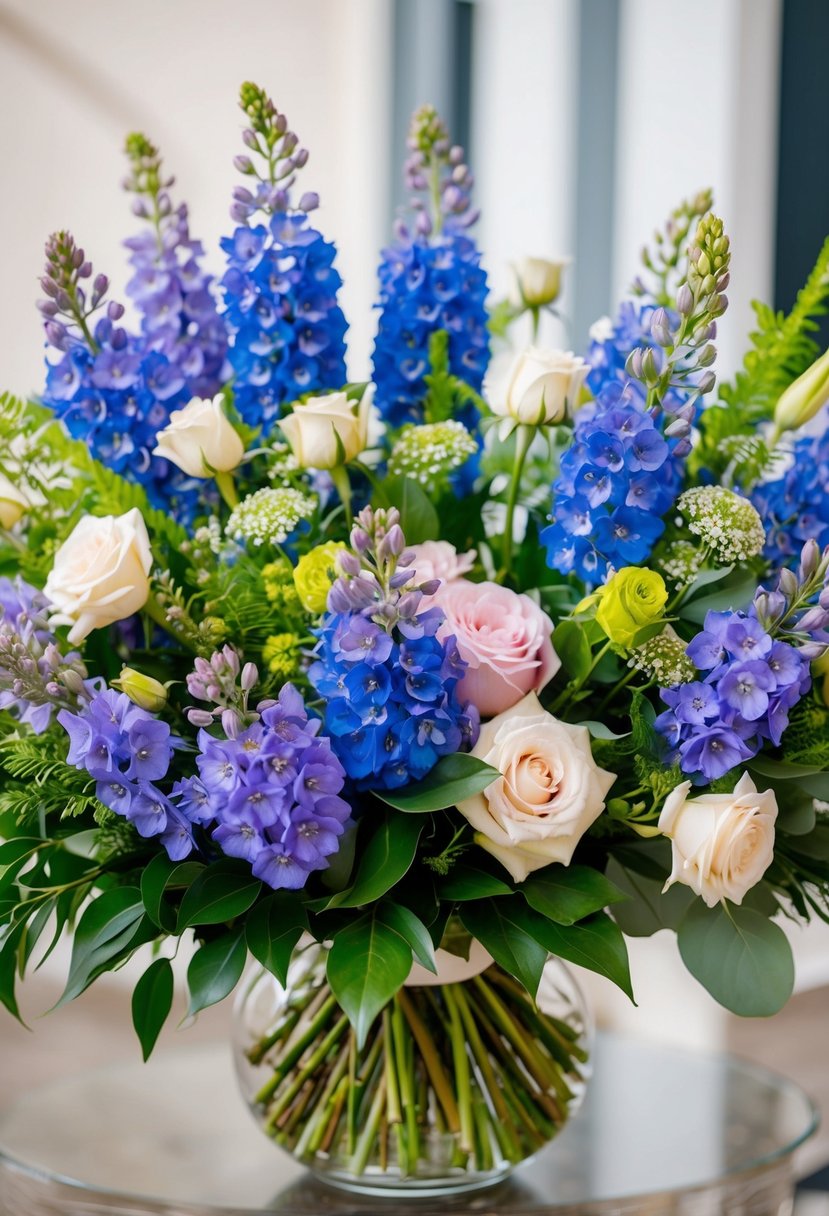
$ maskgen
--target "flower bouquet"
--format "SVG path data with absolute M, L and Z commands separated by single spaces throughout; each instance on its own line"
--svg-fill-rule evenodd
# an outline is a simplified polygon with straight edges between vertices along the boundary
M 49 350 L 44 394 L 31 403 L 3 397 L 0 410 L 0 835 L 0 1000 L 16 1015 L 15 979 L 69 933 L 73 950 L 62 1004 L 153 943 L 131 1007 L 145 1058 L 173 1005 L 172 955 L 182 934 L 196 939 L 187 974 L 189 1015 L 226 997 L 256 960 L 239 998 L 238 1064 L 244 1092 L 267 1134 L 340 1184 L 449 1187 L 492 1181 L 554 1137 L 582 1092 L 589 1067 L 588 1015 L 561 959 L 598 971 L 632 995 L 624 937 L 675 928 L 685 965 L 725 1007 L 749 1016 L 775 1013 L 793 989 L 792 953 L 777 919 L 829 918 L 829 712 L 823 676 L 829 644 L 829 439 L 800 430 L 829 399 L 829 355 L 819 355 L 811 333 L 829 295 L 829 244 L 788 316 L 757 305 L 757 328 L 737 377 L 716 387 L 714 335 L 726 302 L 730 244 L 706 192 L 680 206 L 656 239 L 616 319 L 596 325 L 585 358 L 533 346 L 498 376 L 488 362 L 526 312 L 537 335 L 559 293 L 561 266 L 532 259 L 517 266 L 517 297 L 489 308 L 465 158 L 431 107 L 414 114 L 406 169 L 413 209 L 381 256 L 372 384 L 347 383 L 335 247 L 310 223 L 318 197 L 295 186 L 308 156 L 263 90 L 242 86 L 245 126 L 222 279 L 212 282 L 155 146 L 138 134 L 125 144 L 138 233 L 127 240 L 133 322 L 66 231 L 48 239 L 41 308 Z

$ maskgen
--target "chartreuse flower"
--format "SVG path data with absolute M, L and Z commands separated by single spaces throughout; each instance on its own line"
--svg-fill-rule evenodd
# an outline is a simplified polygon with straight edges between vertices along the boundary
M 774 413 L 775 437 L 785 430 L 796 430 L 814 417 L 829 400 L 829 350 L 827 350 L 783 392 L 777 403 Z
M 642 629 L 656 623 L 662 618 L 668 597 L 667 588 L 661 575 L 649 569 L 631 566 L 619 571 L 604 585 L 594 593 L 598 600 L 596 620 L 612 643 L 626 648 L 631 646 Z
M 293 572 L 293 581 L 302 606 L 309 612 L 317 615 L 325 613 L 329 589 L 339 573 L 336 567 L 337 554 L 347 549 L 344 543 L 331 541 L 315 547 L 300 558 Z
M 159 713 L 167 703 L 168 695 L 166 686 L 155 679 L 129 667 L 123 667 L 119 678 L 110 682 L 116 687 L 120 688 L 134 704 L 151 713 Z
M 295 633 L 285 632 L 268 637 L 263 648 L 263 659 L 267 663 L 269 671 L 275 676 L 287 679 L 296 675 L 300 651 L 300 638 Z

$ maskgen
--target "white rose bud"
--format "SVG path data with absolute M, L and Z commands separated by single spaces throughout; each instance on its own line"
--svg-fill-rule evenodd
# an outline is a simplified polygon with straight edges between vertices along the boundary
M 775 822 L 778 812 L 775 794 L 772 790 L 758 792 L 751 777 L 745 772 L 732 793 L 706 794 L 689 800 L 690 781 L 681 782 L 667 797 L 659 819 L 658 829 L 672 841 L 672 872 L 665 885 L 665 889 L 677 881 L 687 885 L 711 908 L 724 898 L 739 905 L 746 894 L 762 877 L 774 856 Z
M 100 517 L 84 516 L 58 551 L 43 593 L 57 611 L 51 623 L 72 626 L 68 636 L 71 644 L 78 644 L 93 630 L 126 618 L 143 607 L 150 594 L 149 574 L 152 566 L 152 556 L 146 526 L 140 511 L 133 509 L 123 515 Z
M 370 403 L 366 393 L 359 403 L 352 402 L 343 391 L 296 403 L 291 414 L 281 420 L 280 425 L 301 468 L 331 469 L 341 466 L 353 460 L 366 449 Z
M 777 402 L 774 413 L 774 422 L 778 432 L 797 429 L 813 418 L 829 400 L 829 349 L 825 353 L 812 363 L 809 368 L 788 386 Z
M 569 259 L 551 260 L 535 257 L 525 257 L 515 264 L 513 268 L 521 301 L 529 308 L 540 308 L 554 303 L 560 294 L 562 272 L 569 263 Z
M 592 755 L 588 728 L 563 722 L 544 710 L 534 692 L 481 727 L 479 739 L 471 754 L 498 769 L 502 776 L 479 795 L 459 803 L 457 808 L 475 828 L 475 842 L 496 857 L 508 870 L 516 882 L 522 882 L 530 872 L 556 862 L 568 865 L 581 837 L 601 813 L 616 775 L 598 767 Z
M 168 426 L 159 432 L 153 455 L 169 460 L 192 478 L 210 478 L 214 472 L 224 473 L 236 469 L 244 456 L 244 447 L 240 437 L 224 413 L 222 394 L 211 400 L 194 398 L 184 409 L 172 412 Z
M 505 386 L 492 405 L 493 413 L 511 417 L 519 423 L 527 425 L 553 425 L 561 422 L 576 409 L 583 383 L 590 366 L 582 359 L 569 352 L 549 351 L 531 347 L 517 356 L 512 364 Z
M 22 518 L 31 505 L 28 499 L 10 480 L 0 473 L 0 526 L 8 531 Z

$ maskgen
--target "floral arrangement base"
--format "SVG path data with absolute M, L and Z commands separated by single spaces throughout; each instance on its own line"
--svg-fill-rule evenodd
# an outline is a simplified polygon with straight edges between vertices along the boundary
M 241 991 L 236 1010 L 235 1061 L 243 1093 L 262 1131 L 327 1183 L 350 1190 L 425 1195 L 470 1190 L 494 1184 L 556 1137 L 583 1097 L 589 1070 L 589 1018 L 581 993 L 564 964 L 552 957 L 545 968 L 536 1002 L 497 964 L 462 982 L 413 984 L 402 988 L 359 1038 L 325 980 L 327 949 L 315 943 L 296 952 L 285 988 L 268 972 L 258 972 Z

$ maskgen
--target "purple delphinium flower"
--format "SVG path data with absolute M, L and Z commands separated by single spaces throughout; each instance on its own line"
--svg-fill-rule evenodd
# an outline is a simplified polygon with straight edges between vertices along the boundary
M 181 809 L 204 823 L 212 822 L 212 837 L 225 854 L 248 861 L 255 876 L 274 888 L 301 889 L 312 872 L 326 868 L 350 819 L 351 807 L 340 795 L 346 774 L 327 737 L 320 736 L 321 721 L 309 717 L 300 693 L 291 685 L 284 685 L 276 701 L 259 707 L 259 720 L 233 739 L 217 738 L 202 730 L 199 735 L 198 777 L 176 785 L 173 796 Z
M 829 410 L 825 410 L 821 419 L 822 424 L 815 435 L 797 439 L 794 445 L 791 463 L 782 474 L 755 487 L 751 494 L 751 500 L 763 518 L 766 529 L 765 555 L 776 569 L 796 566 L 803 545 L 812 539 L 820 548 L 829 545 Z

